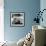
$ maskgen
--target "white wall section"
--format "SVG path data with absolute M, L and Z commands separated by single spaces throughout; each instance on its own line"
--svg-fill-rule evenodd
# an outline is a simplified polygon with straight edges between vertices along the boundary
M 3 42 L 4 40 L 4 0 L 0 0 L 0 42 Z

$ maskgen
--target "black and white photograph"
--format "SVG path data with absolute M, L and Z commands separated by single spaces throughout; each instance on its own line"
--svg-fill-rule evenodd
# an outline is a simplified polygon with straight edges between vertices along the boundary
M 10 15 L 10 22 L 11 26 L 24 26 L 24 12 L 11 12 Z

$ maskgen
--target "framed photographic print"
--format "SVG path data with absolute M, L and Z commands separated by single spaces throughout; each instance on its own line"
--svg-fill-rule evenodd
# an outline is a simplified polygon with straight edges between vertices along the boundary
M 10 25 L 14 27 L 18 26 L 22 27 L 20 26 L 24 26 L 25 21 L 24 20 L 25 16 L 24 18 L 24 12 L 11 12 L 10 15 Z

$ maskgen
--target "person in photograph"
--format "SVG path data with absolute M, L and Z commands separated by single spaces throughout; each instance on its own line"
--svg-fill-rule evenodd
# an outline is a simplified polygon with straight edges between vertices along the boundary
M 14 17 L 12 24 L 22 24 L 20 20 L 21 19 L 15 18 Z

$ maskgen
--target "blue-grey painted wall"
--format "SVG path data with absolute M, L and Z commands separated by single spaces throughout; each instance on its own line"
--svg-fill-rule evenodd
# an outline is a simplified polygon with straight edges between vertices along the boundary
M 43 21 L 44 22 L 40 21 L 40 25 L 45 26 L 46 28 L 46 10 L 43 12 L 42 18 L 43 16 Z M 41 0 L 40 3 L 40 10 L 43 11 L 41 10 L 46 9 L 46 4 L 46 0 Z
M 35 14 L 38 10 L 39 12 L 40 6 L 40 0 L 4 0 L 4 34 L 5 38 L 4 36 L 5 40 L 10 41 L 17 41 L 21 38 L 25 36 L 28 32 L 32 30 L 32 25 L 35 25 L 35 22 L 33 22 L 34 17 L 38 16 Z M 25 13 L 25 26 L 23 27 L 10 27 L 10 12 L 16 12 L 18 11 L 22 12 L 21 11 Z

